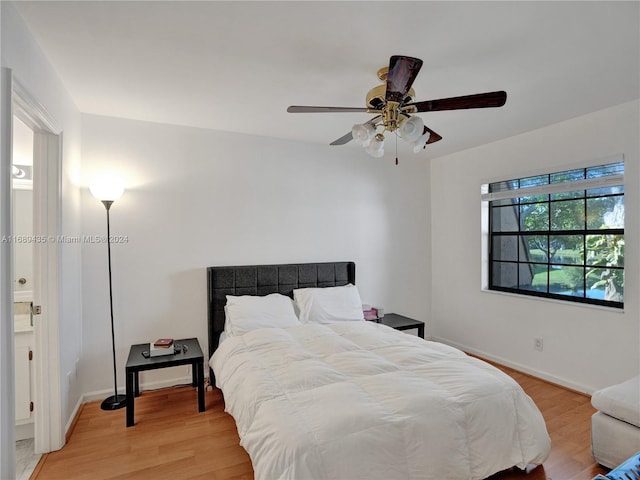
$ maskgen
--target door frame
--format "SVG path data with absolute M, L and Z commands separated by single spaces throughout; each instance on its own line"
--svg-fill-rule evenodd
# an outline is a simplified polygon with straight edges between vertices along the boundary
M 33 297 L 34 305 L 40 305 L 42 313 L 34 317 L 34 372 L 36 388 L 34 394 L 34 448 L 36 453 L 44 453 L 62 448 L 65 442 L 64 427 L 62 423 L 62 403 L 59 336 L 59 272 L 60 245 L 58 241 L 60 231 L 61 187 L 62 132 L 52 117 L 38 100 L 30 94 L 16 78 L 9 75 L 11 83 L 11 119 L 14 114 L 34 131 L 33 188 L 34 222 L 33 238 L 45 238 L 44 242 L 34 242 L 33 262 L 34 268 L 34 282 Z M 13 261 L 13 255 L 11 251 L 11 266 Z
M 13 261 L 11 244 L 3 241 L 0 245 L 0 401 L 0 478 L 15 478 L 15 399 L 13 394 L 15 382 L 14 341 L 13 313 Z M 12 233 L 12 189 L 11 185 L 12 173 L 12 71 L 3 67 L 0 72 L 0 232 L 3 238 L 10 238 Z
M 59 333 L 59 271 L 58 264 L 60 244 L 57 240 L 60 233 L 62 132 L 51 115 L 15 78 L 13 84 L 13 96 L 14 114 L 34 130 L 33 189 L 34 221 L 34 235 L 48 239 L 44 243 L 34 242 L 34 305 L 41 305 L 42 314 L 34 317 L 34 341 L 36 350 L 34 370 L 36 388 L 34 394 L 34 447 L 36 453 L 44 453 L 62 448 L 65 439 L 62 415 Z

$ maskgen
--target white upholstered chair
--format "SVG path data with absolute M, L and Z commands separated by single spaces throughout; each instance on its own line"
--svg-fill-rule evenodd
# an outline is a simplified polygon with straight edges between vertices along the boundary
M 592 396 L 592 406 L 598 410 L 592 417 L 591 433 L 592 453 L 595 460 L 606 467 L 614 468 L 628 458 L 640 451 L 640 375 L 625 382 L 596 391 Z

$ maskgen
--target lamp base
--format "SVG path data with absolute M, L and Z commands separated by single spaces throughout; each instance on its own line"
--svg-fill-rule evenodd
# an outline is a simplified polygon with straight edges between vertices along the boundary
M 122 394 L 117 395 L 108 397 L 101 404 L 101 410 L 116 410 L 122 408 L 126 406 L 126 395 Z

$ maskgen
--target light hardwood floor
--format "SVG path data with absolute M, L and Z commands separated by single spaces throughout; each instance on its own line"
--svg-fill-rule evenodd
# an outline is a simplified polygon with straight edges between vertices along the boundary
M 102 412 L 99 401 L 84 405 L 67 444 L 62 450 L 45 455 L 31 477 L 38 480 L 159 479 L 253 480 L 253 472 L 250 460 L 239 441 L 233 418 L 224 412 L 224 403 L 221 393 L 216 389 L 206 392 L 206 412 L 197 413 L 197 393 L 190 387 L 178 387 L 152 392 L 144 392 L 135 402 L 136 426 L 125 428 L 125 410 Z M 492 476 L 490 480 L 590 480 L 598 473 L 608 472 L 593 461 L 590 451 L 590 416 L 594 412 L 588 396 L 573 392 L 508 368 L 499 367 L 521 384 L 542 411 L 552 440 L 552 452 L 544 465 L 528 472 L 514 471 L 503 472 Z

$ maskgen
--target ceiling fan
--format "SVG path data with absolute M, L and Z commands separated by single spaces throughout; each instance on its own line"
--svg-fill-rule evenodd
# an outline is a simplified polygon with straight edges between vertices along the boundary
M 354 140 L 361 144 L 370 155 L 380 158 L 384 153 L 384 132 L 396 133 L 402 138 L 413 145 L 413 150 L 416 154 L 429 144 L 442 140 L 442 136 L 425 126 L 421 118 L 412 114 L 426 112 L 477 108 L 500 107 L 505 104 L 507 95 L 505 91 L 499 91 L 433 100 L 415 102 L 415 91 L 411 88 L 423 63 L 421 59 L 405 56 L 391 56 L 389 66 L 378 69 L 377 76 L 384 83 L 375 87 L 368 92 L 365 107 L 290 106 L 286 110 L 290 113 L 363 112 L 377 114 L 366 123 L 354 125 L 351 131 L 334 141 L 329 145 L 342 145 Z

